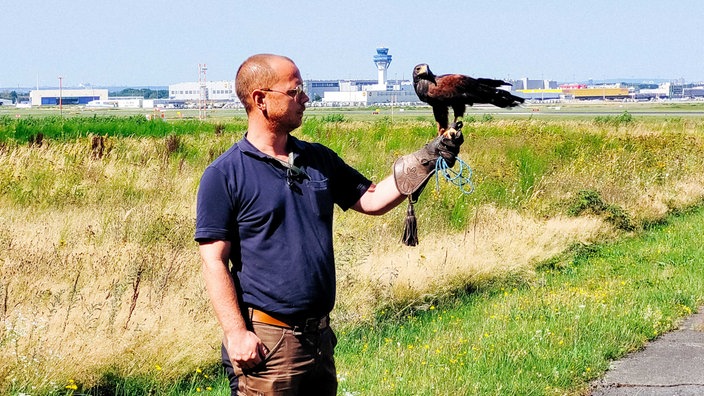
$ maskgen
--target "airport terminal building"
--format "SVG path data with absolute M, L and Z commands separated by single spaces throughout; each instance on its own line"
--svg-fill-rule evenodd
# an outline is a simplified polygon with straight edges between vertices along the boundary
M 376 48 L 376 54 L 371 58 L 377 69 L 377 80 L 324 81 L 314 81 L 307 85 L 306 90 L 311 100 L 321 99 L 323 106 L 363 106 L 378 105 L 411 104 L 419 103 L 420 101 L 410 81 L 392 82 L 387 79 L 387 71 L 393 58 L 388 52 L 388 48 Z M 317 87 L 328 88 L 321 93 L 314 89 Z
M 242 106 L 236 94 L 234 80 L 207 81 L 203 78 L 196 82 L 183 82 L 168 85 L 169 98 L 149 100 L 142 98 L 108 97 L 108 89 L 56 89 L 34 90 L 30 92 L 31 106 L 81 105 L 86 107 L 147 108 L 212 108 L 238 108 Z M 641 84 L 614 83 L 610 84 L 576 83 L 560 84 L 552 80 L 523 79 L 507 80 L 511 84 L 500 88 L 511 91 L 530 102 L 556 102 L 578 100 L 605 100 L 632 101 L 670 99 L 676 98 L 701 100 L 704 96 L 704 84 L 665 83 L 645 85 Z M 387 72 L 392 60 L 387 48 L 377 48 L 372 60 L 378 72 L 378 79 L 340 80 L 304 80 L 304 90 L 310 99 L 309 106 L 333 107 L 344 106 L 372 106 L 417 105 L 422 103 L 415 92 L 412 81 L 387 79 Z
M 86 105 L 92 101 L 104 101 L 108 100 L 108 89 L 91 89 L 60 89 L 34 90 L 30 91 L 30 101 L 32 106 L 41 106 L 76 105 Z
M 196 82 L 185 82 L 169 85 L 169 99 L 196 102 L 203 99 L 200 91 L 205 90 L 205 100 L 209 101 L 220 102 L 238 101 L 235 91 L 235 86 L 234 81 L 223 80 L 225 81 L 208 81 L 204 83 Z

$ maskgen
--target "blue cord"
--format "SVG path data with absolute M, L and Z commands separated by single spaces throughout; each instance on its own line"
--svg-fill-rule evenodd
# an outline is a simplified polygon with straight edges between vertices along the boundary
M 436 163 L 436 188 L 439 188 L 440 175 L 442 175 L 444 179 L 457 186 L 463 194 L 471 194 L 474 190 L 474 186 L 471 179 L 472 175 L 472 170 L 469 165 L 459 158 L 456 158 L 456 163 L 459 167 L 458 172 L 448 166 L 444 158 L 439 157 Z

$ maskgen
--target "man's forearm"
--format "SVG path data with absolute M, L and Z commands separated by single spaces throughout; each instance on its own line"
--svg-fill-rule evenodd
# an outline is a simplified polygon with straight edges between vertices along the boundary
M 243 368 L 251 368 L 260 363 L 265 353 L 265 348 L 258 336 L 248 329 L 239 304 L 239 294 L 232 276 L 228 268 L 230 243 L 223 241 L 216 241 L 209 243 L 204 243 L 199 246 L 202 259 L 202 269 L 207 291 L 218 321 L 224 333 L 223 343 L 233 364 Z
M 210 263 L 203 261 L 203 275 L 205 280 L 207 292 L 214 310 L 217 319 L 223 331 L 226 335 L 233 332 L 246 331 L 246 324 L 242 316 L 237 296 L 237 291 L 232 276 L 224 263 L 210 262 Z
M 246 331 L 246 324 L 240 310 L 237 291 L 234 281 L 228 267 L 230 243 L 223 241 L 213 241 L 213 242 L 201 244 L 199 248 L 202 260 L 202 271 L 205 282 L 208 295 L 215 312 L 217 319 L 226 335 L 231 332 Z
M 352 208 L 359 212 L 372 215 L 382 215 L 395 207 L 407 198 L 399 192 L 394 181 L 393 174 L 376 185 L 372 185 L 368 190 Z

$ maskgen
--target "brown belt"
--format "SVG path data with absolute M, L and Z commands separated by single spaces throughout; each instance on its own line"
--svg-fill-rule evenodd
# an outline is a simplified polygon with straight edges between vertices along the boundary
M 291 328 L 294 327 L 290 325 L 273 317 L 266 313 L 262 311 L 254 309 L 251 309 L 251 319 L 253 322 L 257 322 L 271 325 L 281 327 Z
M 273 317 L 265 312 L 256 309 L 250 308 L 250 315 L 251 321 L 275 326 L 285 328 L 291 329 L 295 331 L 308 332 L 325 329 L 329 326 L 329 319 L 327 315 L 321 318 L 311 318 L 298 321 L 292 321 L 288 320 L 284 321 Z

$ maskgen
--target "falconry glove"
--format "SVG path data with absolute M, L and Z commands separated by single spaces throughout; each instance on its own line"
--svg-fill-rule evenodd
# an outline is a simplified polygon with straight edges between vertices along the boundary
M 454 131 L 450 130 L 446 133 L 438 136 L 419 150 L 415 152 L 401 157 L 393 164 L 393 173 L 396 186 L 400 192 L 409 197 L 409 203 L 403 240 L 405 245 L 414 246 L 418 244 L 416 220 L 413 206 L 431 177 L 436 171 L 436 163 L 440 158 L 444 159 L 448 167 L 452 167 L 455 163 L 460 147 L 464 140 L 461 130 L 462 122 L 458 122 L 453 125 Z

